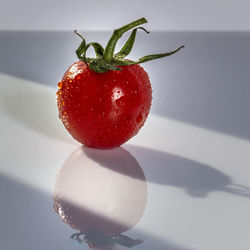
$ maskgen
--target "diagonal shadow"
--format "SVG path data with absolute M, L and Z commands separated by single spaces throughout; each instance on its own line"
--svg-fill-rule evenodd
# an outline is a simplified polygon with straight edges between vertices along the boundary
M 58 172 L 56 178 L 53 198 L 54 202 L 54 209 L 64 223 L 81 233 L 76 233 L 73 235 L 81 245 L 88 243 L 93 246 L 103 246 L 99 249 L 121 249 L 114 246 L 105 248 L 102 244 L 110 243 L 110 238 L 122 235 L 124 246 L 128 243 L 135 241 L 141 243 L 133 245 L 133 249 L 142 249 L 146 250 L 158 249 L 179 250 L 190 249 L 179 246 L 167 241 L 158 239 L 156 235 L 150 235 L 142 231 L 138 231 L 135 226 L 142 219 L 147 200 L 147 187 L 144 174 L 142 169 L 137 161 L 128 151 L 121 147 L 109 150 L 101 150 L 83 147 L 79 147 L 72 153 L 67 158 Z M 93 154 L 98 159 L 103 158 L 103 162 L 93 160 Z M 152 214 L 150 220 L 154 223 Z M 132 240 L 139 238 L 141 240 Z M 92 153 L 92 157 L 88 156 Z
M 27 79 L 39 83 L 56 87 L 57 82 L 59 81 L 68 67 L 77 59 L 74 53 L 75 48 L 74 45 L 77 44 L 77 38 L 73 35 L 73 31 L 69 32 L 58 31 L 54 32 L 44 31 L 0 31 L 0 36 L 1 44 L 0 51 L 1 57 L 5 59 L 0 61 L 0 72 L 6 74 L 18 77 L 18 78 Z
M 194 197 L 205 197 L 210 193 L 219 191 L 250 198 L 250 188 L 239 184 L 233 183 L 231 178 L 222 172 L 210 166 L 203 164 L 178 156 L 164 152 L 137 146 L 128 145 L 128 150 L 133 153 L 136 158 L 141 160 L 141 163 L 147 179 L 149 181 L 165 185 L 167 185 L 183 189 L 188 194 Z
M 184 190 L 188 195 L 199 198 L 203 198 L 210 193 L 219 191 L 250 198 L 250 188 L 232 182 L 230 177 L 218 170 L 209 166 L 187 159 L 164 152 L 142 147 L 131 145 L 127 145 L 126 147 L 134 156 L 140 164 L 145 174 L 147 182 L 150 182 L 179 188 Z M 86 154 L 95 161 L 101 164 L 101 166 L 109 168 L 115 171 L 118 171 L 125 175 L 123 168 L 117 168 L 117 165 L 122 165 L 126 169 L 126 163 L 118 160 L 114 154 L 114 159 L 110 160 L 107 155 L 95 150 L 83 147 L 83 149 Z
M 13 81 L 1 84 L 0 87 L 0 111 L 4 112 L 8 116 L 19 123 L 32 130 L 48 137 L 68 143 L 74 143 L 70 136 L 64 128 L 59 118 L 58 119 L 58 114 L 55 93 L 56 91 L 50 88 L 36 84 L 20 81 L 20 82 L 13 80 Z

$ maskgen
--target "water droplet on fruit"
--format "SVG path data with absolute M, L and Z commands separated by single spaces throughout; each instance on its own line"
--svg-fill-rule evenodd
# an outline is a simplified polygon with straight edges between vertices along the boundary
M 58 210 L 59 214 L 63 220 L 65 217 L 65 215 L 62 208 L 60 207 Z
M 79 74 L 74 78 L 78 81 L 81 80 L 81 75 Z
M 116 105 L 117 105 L 121 107 L 125 105 L 124 98 L 120 97 L 122 98 L 120 98 L 115 101 Z
M 136 121 L 138 123 L 140 123 L 141 122 L 143 118 L 141 113 L 137 116 Z
M 94 109 L 92 108 L 90 108 L 90 110 L 92 113 Z
M 59 213 L 59 210 L 58 212 L 59 208 L 57 203 L 54 203 L 53 206 L 54 211 L 57 213 Z
M 121 89 L 117 87 L 115 87 L 112 91 L 113 93 L 112 98 L 114 102 L 115 100 L 115 102 L 122 98 L 124 95 Z
M 65 112 L 64 110 L 63 115 L 66 116 L 67 114 L 66 110 Z
M 61 80 L 58 84 L 58 87 L 60 90 L 63 86 L 63 84 Z
M 68 121 L 65 119 L 63 121 L 66 128 L 69 130 L 70 128 Z

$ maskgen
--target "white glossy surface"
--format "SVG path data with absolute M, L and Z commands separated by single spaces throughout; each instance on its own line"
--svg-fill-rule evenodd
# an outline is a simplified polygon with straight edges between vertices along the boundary
M 147 191 L 147 203 L 142 217 L 134 228 L 124 233 L 132 238 L 140 238 L 145 242 L 133 249 L 155 250 L 249 250 L 250 217 L 249 213 L 250 201 L 249 167 L 250 159 L 250 95 L 250 33 L 246 32 L 152 32 L 149 36 L 139 33 L 131 58 L 137 58 L 146 54 L 170 50 L 185 43 L 186 48 L 174 56 L 145 64 L 144 67 L 149 73 L 153 89 L 153 104 L 149 119 L 138 135 L 123 146 L 128 159 L 135 157 L 146 178 Z M 75 231 L 61 221 L 60 217 L 53 211 L 53 201 L 52 196 L 56 175 L 61 168 L 73 157 L 75 152 L 81 151 L 80 145 L 72 139 L 64 129 L 58 117 L 55 99 L 56 84 L 62 74 L 75 59 L 74 51 L 79 42 L 79 38 L 72 36 L 72 32 L 0 32 L 0 55 L 5 59 L 0 61 L 0 188 L 0 249 L 9 250 L 66 250 L 78 248 L 69 237 Z M 116 166 L 126 170 L 126 162 L 112 157 L 100 161 L 93 151 L 92 157 L 83 152 L 80 156 L 82 163 L 104 173 L 110 181 L 110 170 Z M 88 42 L 93 41 L 103 42 L 108 39 L 110 33 L 98 32 L 84 32 Z M 115 191 L 107 187 L 106 191 L 114 192 L 108 200 L 113 208 L 119 205 L 116 201 L 118 186 Z M 97 216 L 106 214 L 99 208 L 94 209 L 92 199 L 91 208 Z M 128 181 L 127 175 L 118 171 L 111 174 Z M 129 214 L 125 214 L 123 219 L 115 218 L 122 223 Z M 102 189 L 98 189 L 98 195 L 102 198 Z M 136 186 L 136 180 L 132 180 L 132 184 Z
M 123 146 L 137 160 L 145 175 L 148 189 L 147 202 L 143 217 L 133 229 L 125 233 L 133 238 L 141 238 L 145 242 L 133 249 L 204 250 L 233 250 L 237 249 L 248 250 L 250 243 L 249 235 L 250 227 L 250 187 L 249 180 L 250 144 L 249 140 L 228 135 L 151 114 L 146 124 L 138 135 Z M 57 112 L 55 98 L 55 89 L 14 77 L 0 74 L 0 128 L 1 134 L 0 157 L 0 170 L 1 174 L 0 189 L 1 204 L 0 208 L 1 218 L 0 234 L 1 244 L 6 249 L 16 250 L 73 249 L 77 247 L 68 238 L 74 231 L 62 223 L 58 215 L 52 211 L 53 202 L 51 197 L 57 172 L 70 154 L 80 147 L 65 131 L 57 117 Z M 88 158 L 88 165 L 98 166 L 93 159 Z

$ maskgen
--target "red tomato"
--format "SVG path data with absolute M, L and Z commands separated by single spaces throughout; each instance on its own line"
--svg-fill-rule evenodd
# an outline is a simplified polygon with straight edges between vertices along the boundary
M 143 125 L 148 115 L 150 109 L 152 98 L 152 94 L 151 85 L 147 74 L 141 66 L 137 65 L 125 66 L 121 66 L 122 71 L 109 71 L 101 74 L 95 72 L 86 66 L 84 62 L 80 61 L 71 66 L 65 74 L 61 82 L 59 82 L 58 100 L 59 116 L 70 134 L 78 141 L 86 146 L 100 148 L 109 148 L 119 146 L 136 134 Z
M 86 44 L 85 39 L 75 31 L 76 34 L 81 37 L 82 41 L 76 53 L 80 61 L 75 63 L 68 69 L 63 78 L 58 85 L 57 100 L 59 111 L 59 116 L 69 133 L 78 141 L 86 146 L 98 148 L 110 148 L 118 146 L 124 143 L 132 137 L 136 135 L 145 122 L 151 106 L 152 96 L 151 85 L 147 74 L 142 67 L 137 64 L 171 55 L 180 50 L 183 46 L 174 51 L 161 54 L 148 55 L 140 58 L 136 61 L 125 59 L 132 49 L 135 39 L 137 30 L 141 29 L 147 32 L 144 28 L 137 26 L 147 22 L 146 18 L 141 18 L 114 31 L 104 50 L 99 43 L 92 43 Z M 131 29 L 133 30 L 126 43 L 118 53 L 114 54 L 116 44 L 121 35 Z M 86 51 L 92 45 L 96 54 L 96 58 L 86 58 Z

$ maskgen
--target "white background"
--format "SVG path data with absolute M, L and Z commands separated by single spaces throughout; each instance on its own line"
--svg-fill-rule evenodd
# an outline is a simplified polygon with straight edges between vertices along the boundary
M 153 30 L 205 30 L 250 30 L 250 0 L 211 0 L 207 1 L 199 0 L 142 0 L 138 1 L 130 0 L 123 1 L 111 0 L 88 0 L 75 0 L 71 1 L 59 0 L 43 1 L 45 0 L 15 0 L 11 1 L 7 0 L 0 0 L 0 30 L 70 30 L 74 29 L 91 30 L 113 30 L 114 27 L 118 27 L 131 21 L 144 16 L 148 19 L 149 23 L 148 29 Z

